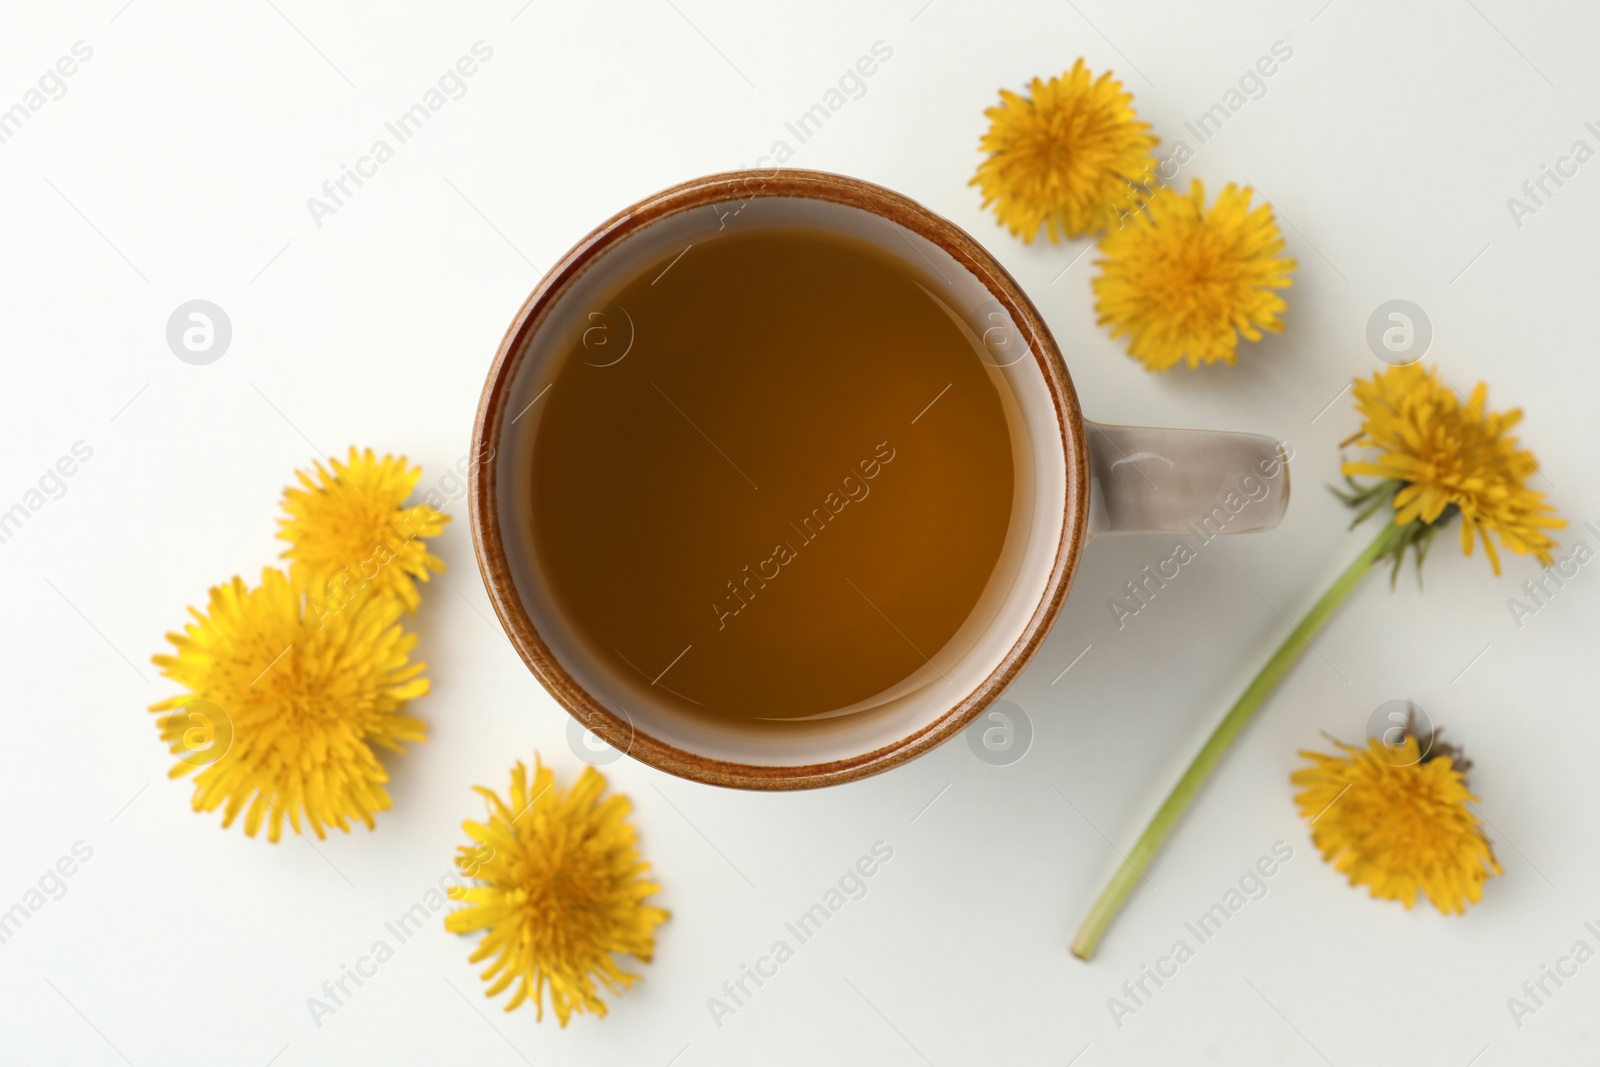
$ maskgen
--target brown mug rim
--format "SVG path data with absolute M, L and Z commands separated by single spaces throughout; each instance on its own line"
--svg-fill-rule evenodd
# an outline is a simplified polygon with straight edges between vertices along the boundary
M 964 728 L 1010 684 L 1036 652 L 1056 618 L 1076 569 L 1087 529 L 1089 479 L 1082 413 L 1059 347 L 1035 306 L 1012 276 L 976 240 L 959 227 L 907 197 L 863 180 L 826 172 L 802 170 L 721 172 L 693 179 L 644 198 L 601 224 L 571 249 L 539 281 L 506 330 L 482 392 L 473 430 L 473 456 L 485 456 L 469 487 L 470 523 L 476 556 L 492 605 L 514 649 L 546 689 L 579 723 L 605 737 L 631 737 L 626 753 L 657 769 L 690 780 L 726 787 L 765 790 L 812 788 L 855 780 L 895 767 L 938 746 Z M 667 744 L 612 713 L 565 670 L 541 637 L 516 592 L 498 517 L 498 446 L 511 390 L 533 334 L 565 290 L 611 247 L 656 221 L 695 208 L 747 200 L 751 197 L 807 198 L 860 208 L 899 225 L 937 245 L 979 280 L 1033 340 L 1030 349 L 1042 372 L 1055 409 L 1066 462 L 1065 503 L 1061 539 L 1047 584 L 1019 638 L 978 686 L 946 712 L 906 736 L 874 750 L 830 762 L 795 765 L 750 764 L 714 759 Z

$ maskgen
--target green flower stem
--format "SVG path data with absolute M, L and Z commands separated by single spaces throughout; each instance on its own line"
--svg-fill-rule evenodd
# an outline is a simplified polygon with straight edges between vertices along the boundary
M 1387 523 L 1376 539 L 1346 568 L 1294 628 L 1232 706 L 1180 778 L 1095 903 L 1072 945 L 1073 954 L 1086 961 L 1092 958 L 1100 942 L 1170 832 L 1221 759 L 1270 692 L 1296 662 L 1336 610 L 1346 600 L 1378 559 L 1393 552 L 1410 527 Z

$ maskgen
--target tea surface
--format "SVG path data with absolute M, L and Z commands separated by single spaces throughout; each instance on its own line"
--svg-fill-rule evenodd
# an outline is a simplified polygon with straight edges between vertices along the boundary
M 592 315 L 543 398 L 534 447 L 532 508 L 535 547 L 563 617 L 612 668 L 668 692 L 688 711 L 717 718 L 776 719 L 816 715 L 868 700 L 910 676 L 940 651 L 971 613 L 1001 554 L 1012 506 L 1014 458 L 1000 395 L 973 342 L 910 269 L 865 243 L 796 228 L 732 231 L 649 265 Z

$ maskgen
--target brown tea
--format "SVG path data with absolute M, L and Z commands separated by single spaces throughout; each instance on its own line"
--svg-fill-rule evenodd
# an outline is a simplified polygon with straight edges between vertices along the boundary
M 603 661 L 670 695 L 686 711 L 723 719 L 786 719 L 816 715 L 867 701 L 925 667 L 970 616 L 1000 557 L 1013 503 L 1013 455 L 1002 399 L 973 339 L 911 268 L 864 242 L 801 228 L 733 230 L 664 256 L 625 282 L 573 343 L 541 403 L 534 449 L 532 506 L 535 547 L 561 614 Z

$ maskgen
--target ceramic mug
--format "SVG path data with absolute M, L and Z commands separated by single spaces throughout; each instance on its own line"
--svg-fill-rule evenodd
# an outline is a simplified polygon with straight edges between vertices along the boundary
M 727 173 L 696 179 L 647 198 L 599 226 L 556 264 L 528 297 L 503 339 L 482 395 L 474 431 L 474 454 L 485 458 L 470 489 L 471 523 L 478 559 L 492 603 L 515 649 L 547 689 L 581 724 L 617 749 L 669 773 L 711 784 L 754 789 L 794 789 L 839 783 L 883 771 L 934 748 L 960 731 L 996 699 L 1035 653 L 1057 617 L 1088 538 L 1117 532 L 1248 532 L 1276 526 L 1288 501 L 1288 458 L 1277 439 L 1251 434 L 1096 425 L 1084 419 L 1058 345 L 1032 302 L 999 263 L 971 236 L 908 198 L 861 180 L 825 173 L 787 170 Z M 576 337 L 623 281 L 650 263 L 732 226 L 805 226 L 864 239 L 900 260 L 967 320 L 992 377 L 1002 379 L 1015 403 L 1008 405 L 1016 476 L 1013 511 L 1000 561 L 974 613 L 939 654 L 938 679 L 911 677 L 863 713 L 784 724 L 712 723 L 683 714 L 642 678 L 622 677 L 589 652 L 556 607 L 532 545 L 531 463 L 542 396 Z M 614 345 L 631 344 L 631 334 L 618 322 Z

